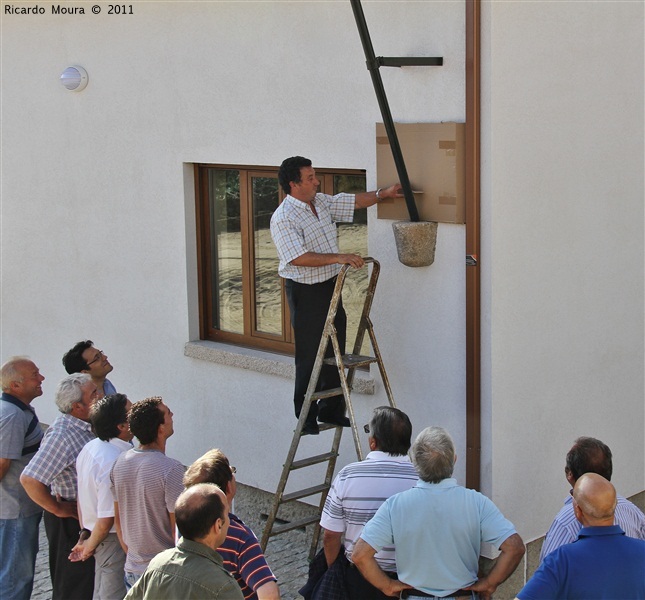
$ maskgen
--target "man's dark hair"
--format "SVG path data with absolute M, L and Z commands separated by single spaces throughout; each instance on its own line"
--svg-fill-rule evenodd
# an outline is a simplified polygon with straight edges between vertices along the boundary
M 137 438 L 142 445 L 150 444 L 156 440 L 158 433 L 159 426 L 163 424 L 165 419 L 165 415 L 159 407 L 162 402 L 162 397 L 150 397 L 133 404 L 130 411 L 128 418 L 131 433 Z
M 375 409 L 370 424 L 370 434 L 376 441 L 378 450 L 393 455 L 403 455 L 407 454 L 411 444 L 412 425 L 408 416 L 402 410 L 388 406 L 382 406 Z
M 181 535 L 186 539 L 194 541 L 205 537 L 213 526 L 217 519 L 225 520 L 225 512 L 226 508 L 219 494 L 216 493 L 217 485 L 210 483 L 200 483 L 183 492 L 178 499 L 175 508 L 175 518 L 177 527 Z
M 78 343 L 67 352 L 63 357 L 62 362 L 68 374 L 79 373 L 90 368 L 87 363 L 83 358 L 82 355 L 84 351 L 93 346 L 93 342 L 89 340 L 78 342 Z
M 218 449 L 212 449 L 196 460 L 193 464 L 189 466 L 184 476 L 183 483 L 187 488 L 199 483 L 211 483 L 216 484 L 219 488 L 225 492 L 228 484 L 232 479 L 233 475 L 228 458 Z
M 108 441 L 119 436 L 120 431 L 118 426 L 128 421 L 128 414 L 126 408 L 128 400 L 126 395 L 117 393 L 103 397 L 96 401 L 91 410 L 90 415 L 90 421 L 97 437 L 104 441 Z
M 612 453 L 608 446 L 601 441 L 597 439 L 589 437 L 579 437 L 575 441 L 573 446 L 567 454 L 566 459 L 566 469 L 570 471 L 575 480 L 585 473 L 595 473 L 600 475 L 609 481 L 611 481 L 613 467 L 612 462 Z
M 300 171 L 302 167 L 312 167 L 312 160 L 299 156 L 294 156 L 284 160 L 279 168 L 278 177 L 279 182 L 285 194 L 290 194 L 291 190 L 290 182 L 294 182 L 299 183 L 301 180 L 301 175 Z

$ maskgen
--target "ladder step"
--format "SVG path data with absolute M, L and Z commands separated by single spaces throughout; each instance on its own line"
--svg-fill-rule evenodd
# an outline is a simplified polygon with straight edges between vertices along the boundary
M 316 515 L 301 519 L 284 524 L 276 526 L 275 525 L 269 535 L 274 536 L 294 529 L 303 528 L 308 525 L 318 523 L 320 520 L 320 516 Z
M 291 470 L 295 470 L 301 468 L 328 461 L 338 456 L 338 452 L 330 452 L 322 454 L 313 456 L 296 461 L 292 461 Z
M 319 400 L 317 399 L 327 398 L 339 395 L 343 395 L 343 391 L 341 387 L 315 392 L 311 396 L 313 400 Z
M 324 483 L 319 485 L 308 488 L 298 491 L 283 495 L 281 503 L 286 503 L 298 499 L 314 495 L 319 493 L 330 489 L 330 485 Z
M 342 356 L 343 366 L 346 368 L 354 368 L 368 365 L 376 362 L 379 360 L 375 357 L 362 355 L 347 354 Z M 335 357 L 330 358 L 324 359 L 323 363 L 331 365 L 337 365 Z

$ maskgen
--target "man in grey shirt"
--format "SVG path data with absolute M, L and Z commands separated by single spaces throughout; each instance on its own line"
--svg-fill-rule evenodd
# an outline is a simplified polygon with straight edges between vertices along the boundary
M 43 509 L 30 499 L 19 480 L 21 473 L 39 448 L 43 433 L 31 402 L 43 393 L 41 385 L 45 378 L 41 375 L 37 366 L 28 357 L 12 357 L 1 366 L 2 386 L 2 395 L 0 403 L 0 555 L 2 559 L 0 566 L 0 597 L 4 600 L 29 600 L 32 591 L 36 556 L 38 549 L 38 531 Z

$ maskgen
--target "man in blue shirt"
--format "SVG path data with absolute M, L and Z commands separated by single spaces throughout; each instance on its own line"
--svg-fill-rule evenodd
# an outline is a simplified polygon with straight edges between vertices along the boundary
M 572 489 L 580 476 L 586 473 L 597 473 L 610 482 L 613 469 L 611 449 L 600 440 L 590 437 L 583 436 L 576 439 L 566 457 L 565 476 Z M 575 517 L 571 496 L 569 493 L 562 508 L 556 516 L 547 533 L 541 550 L 540 561 L 562 545 L 572 543 L 577 539 L 582 525 Z M 640 509 L 618 493 L 616 507 L 614 513 L 615 524 L 619 526 L 628 537 L 645 540 L 645 516 Z
M 388 498 L 366 525 L 353 551 L 352 560 L 367 580 L 387 596 L 398 596 L 401 591 L 404 598 L 471 598 L 474 592 L 486 599 L 513 573 L 525 552 L 524 544 L 511 522 L 504 518 L 492 501 L 478 492 L 459 486 L 452 476 L 456 456 L 453 442 L 449 434 L 441 427 L 429 427 L 421 432 L 412 446 L 411 457 L 420 477 L 417 486 Z M 379 566 L 374 557 L 382 547 L 395 545 L 398 580 L 390 579 Z M 490 543 L 502 552 L 487 576 L 478 579 L 479 553 L 482 542 Z
M 517 596 L 521 600 L 540 600 L 545 598 L 569 600 L 618 599 L 645 599 L 645 541 L 627 537 L 620 527 L 614 524 L 614 513 L 616 505 L 616 492 L 612 484 L 600 475 L 588 472 L 577 479 L 573 492 L 573 507 L 576 517 L 582 525 L 577 541 L 562 546 L 547 556 L 533 576 Z

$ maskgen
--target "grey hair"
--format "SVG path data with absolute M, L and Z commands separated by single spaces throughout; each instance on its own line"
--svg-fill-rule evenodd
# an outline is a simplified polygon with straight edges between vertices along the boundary
M 421 479 L 429 483 L 437 483 L 452 476 L 455 459 L 455 452 L 454 443 L 448 432 L 440 427 L 428 427 L 421 432 L 414 441 L 410 453 L 411 459 Z
M 26 362 L 31 362 L 31 359 L 27 356 L 12 356 L 1 366 L 2 391 L 10 391 L 11 382 L 21 382 L 23 379 L 23 375 L 18 372 L 17 365 Z
M 91 381 L 90 375 L 85 373 L 74 373 L 61 380 L 55 394 L 55 401 L 57 406 L 61 413 L 68 414 L 72 411 L 73 405 L 82 400 L 82 387 L 87 383 Z

